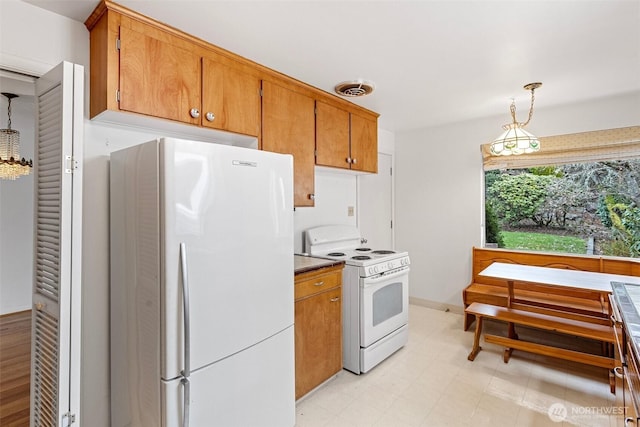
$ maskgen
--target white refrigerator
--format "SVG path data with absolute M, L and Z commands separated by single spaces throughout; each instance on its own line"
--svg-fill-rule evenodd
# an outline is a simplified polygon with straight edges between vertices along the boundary
M 111 356 L 111 426 L 207 427 L 293 426 L 295 422 L 294 381 L 293 204 L 292 187 L 292 156 L 224 145 L 167 138 L 162 138 L 112 153 L 110 167 L 111 286 L 110 290 Z

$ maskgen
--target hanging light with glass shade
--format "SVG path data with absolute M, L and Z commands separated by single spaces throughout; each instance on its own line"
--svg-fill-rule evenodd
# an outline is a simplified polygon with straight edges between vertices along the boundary
M 25 158 L 20 158 L 20 135 L 18 131 L 11 128 L 11 105 L 12 99 L 18 97 L 18 95 L 3 92 L 2 95 L 8 99 L 8 124 L 6 129 L 0 129 L 0 179 L 14 180 L 18 178 L 29 174 L 33 166 L 33 162 L 31 159 L 27 161 Z
M 492 155 L 504 155 L 502 156 L 533 153 L 540 150 L 540 143 L 537 137 L 525 130 L 524 127 L 528 125 L 532 117 L 534 102 L 534 91 L 543 84 L 539 82 L 525 84 L 524 89 L 531 91 L 531 103 L 528 117 L 526 122 L 517 122 L 515 100 L 512 100 L 510 108 L 512 122 L 503 126 L 504 132 L 490 144 L 490 151 Z

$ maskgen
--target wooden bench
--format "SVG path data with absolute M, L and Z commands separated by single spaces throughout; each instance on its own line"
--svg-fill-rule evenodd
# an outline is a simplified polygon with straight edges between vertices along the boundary
M 582 255 L 545 253 L 488 248 L 478 248 L 474 247 L 472 251 L 472 275 L 471 282 L 462 292 L 463 302 L 465 309 L 475 302 L 507 307 L 508 293 L 506 282 L 480 276 L 479 273 L 494 262 L 498 262 L 549 267 L 574 270 L 598 272 L 634 276 L 640 276 L 640 262 L 636 259 Z M 580 314 L 584 314 L 594 318 L 607 319 L 609 315 L 609 303 L 607 299 L 593 299 L 580 294 L 569 295 L 565 293 L 550 293 L 532 292 L 522 289 L 519 293 L 521 297 L 542 307 L 560 307 L 565 311 L 572 311 Z M 464 330 L 468 330 L 475 318 L 473 314 L 465 312 L 463 324 Z
M 507 287 L 507 307 L 478 302 L 471 303 L 465 310 L 465 314 L 475 317 L 476 325 L 473 346 L 467 360 L 473 361 L 481 349 L 480 338 L 482 334 L 484 319 L 492 319 L 508 323 L 507 336 L 502 336 L 485 334 L 485 342 L 505 346 L 503 361 L 507 363 L 514 349 L 586 364 L 608 369 L 611 392 L 615 394 L 615 379 L 613 372 L 615 365 L 614 345 L 616 340 L 611 320 L 607 317 L 595 316 L 590 313 L 581 313 L 558 306 L 551 308 L 546 304 L 540 306 L 539 299 L 550 291 L 550 287 L 528 283 L 519 284 L 509 280 Z M 594 340 L 600 343 L 600 354 L 594 354 L 578 349 L 572 349 L 529 341 L 521 340 L 515 330 L 515 325 L 525 326 L 541 330 Z M 584 291 L 580 297 L 586 301 L 600 301 L 600 292 Z M 528 299 L 531 295 L 539 294 L 539 298 Z

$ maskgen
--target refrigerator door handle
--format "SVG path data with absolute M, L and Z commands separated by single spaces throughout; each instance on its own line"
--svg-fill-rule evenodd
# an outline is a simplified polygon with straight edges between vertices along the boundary
M 183 394 L 183 420 L 182 427 L 189 427 L 189 421 L 190 399 L 190 380 L 186 377 L 181 378 L 181 383 L 184 387 Z
M 190 324 L 189 301 L 189 292 L 187 268 L 187 263 L 186 244 L 182 241 L 180 244 L 180 256 L 182 279 L 183 307 L 183 313 L 184 319 L 183 323 L 184 327 L 184 369 L 182 372 L 183 377 L 189 378 L 190 374 Z
M 181 383 L 184 387 L 183 420 L 183 427 L 189 427 L 190 391 L 190 383 L 189 379 L 190 375 L 190 323 L 189 300 L 189 292 L 187 268 L 187 264 L 186 243 L 180 242 L 180 263 L 181 267 L 182 281 L 184 328 L 184 370 L 181 372 L 182 376 Z

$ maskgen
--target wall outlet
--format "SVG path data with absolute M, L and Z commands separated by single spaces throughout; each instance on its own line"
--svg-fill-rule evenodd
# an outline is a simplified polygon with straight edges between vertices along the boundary
M 352 217 L 353 215 L 354 217 L 354 207 L 352 206 L 348 206 L 348 216 Z

